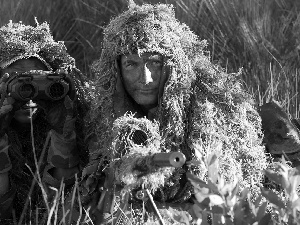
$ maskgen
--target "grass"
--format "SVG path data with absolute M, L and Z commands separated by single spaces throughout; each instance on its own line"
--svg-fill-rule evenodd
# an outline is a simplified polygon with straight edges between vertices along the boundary
M 298 74 L 300 70 L 299 57 L 300 35 L 300 17 L 298 13 L 300 8 L 300 2 L 292 0 L 188 0 L 135 0 L 139 5 L 143 2 L 152 3 L 169 3 L 174 4 L 177 17 L 180 21 L 185 22 L 200 38 L 208 40 L 211 60 L 220 65 L 229 72 L 236 72 L 239 68 L 243 68 L 242 79 L 246 88 L 255 96 L 258 105 L 265 103 L 272 97 L 281 102 L 292 117 L 299 117 L 298 80 Z M 102 29 L 108 23 L 110 19 L 126 8 L 127 0 L 11 0 L 0 0 L 0 25 L 5 25 L 10 19 L 14 22 L 21 21 L 25 24 L 35 25 L 35 16 L 39 22 L 48 21 L 55 39 L 65 41 L 68 51 L 76 60 L 77 66 L 90 77 L 92 77 L 89 68 L 90 63 L 98 57 L 101 51 Z M 49 214 L 55 212 L 59 204 L 58 199 L 57 204 L 45 210 Z M 58 192 L 57 198 L 63 193 Z M 48 222 L 50 217 L 46 216 Z M 38 224 L 37 219 L 33 220 Z M 63 220 L 61 224 L 66 224 Z

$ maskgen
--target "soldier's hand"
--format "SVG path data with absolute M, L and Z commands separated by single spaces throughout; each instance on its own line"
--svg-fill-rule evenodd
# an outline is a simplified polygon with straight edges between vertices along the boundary
M 7 87 L 7 82 L 9 78 L 9 74 L 5 73 L 1 79 L 0 82 L 0 92 L 1 96 L 0 103 L 0 137 L 2 137 L 6 131 L 13 117 L 16 110 L 20 109 L 20 107 L 25 103 L 17 101 L 15 99 L 8 95 L 6 91 Z

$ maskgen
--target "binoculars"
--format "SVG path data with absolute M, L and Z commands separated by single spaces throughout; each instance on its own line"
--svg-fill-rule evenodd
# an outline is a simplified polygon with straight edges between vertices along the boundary
M 39 100 L 56 101 L 61 99 L 65 97 L 68 93 L 71 95 L 75 93 L 75 87 L 73 81 L 67 72 L 58 72 L 38 70 L 32 70 L 25 73 L 12 72 L 9 79 L 7 83 L 7 92 L 15 99 L 20 101 Z

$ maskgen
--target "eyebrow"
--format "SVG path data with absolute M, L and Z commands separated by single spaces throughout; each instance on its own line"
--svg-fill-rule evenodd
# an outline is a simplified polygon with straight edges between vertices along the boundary
M 135 63 L 138 61 L 131 59 L 126 59 L 121 63 L 124 64 L 131 63 Z
M 147 60 L 162 60 L 163 59 L 161 55 L 152 55 L 148 57 Z

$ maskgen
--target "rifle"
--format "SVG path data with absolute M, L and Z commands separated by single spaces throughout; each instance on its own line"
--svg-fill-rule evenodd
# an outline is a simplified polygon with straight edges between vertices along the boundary
M 119 203 L 116 202 L 116 186 L 114 183 L 114 176 L 112 168 L 109 168 L 107 172 L 107 178 L 105 181 L 103 190 L 97 207 L 99 210 L 99 220 L 94 224 L 119 224 L 117 225 L 126 224 L 130 224 L 130 215 L 127 216 L 125 213 L 128 206 L 129 193 L 125 194 L 125 199 Z M 180 152 L 170 152 L 168 153 L 157 153 L 153 155 L 152 159 L 155 166 L 160 167 L 173 167 L 177 168 L 182 166 L 186 163 L 186 158 L 184 154 Z M 136 192 L 135 198 L 142 200 L 149 199 L 151 203 L 153 209 L 155 213 L 158 217 L 161 224 L 164 224 L 161 216 L 154 202 L 151 194 L 148 189 L 142 189 Z

